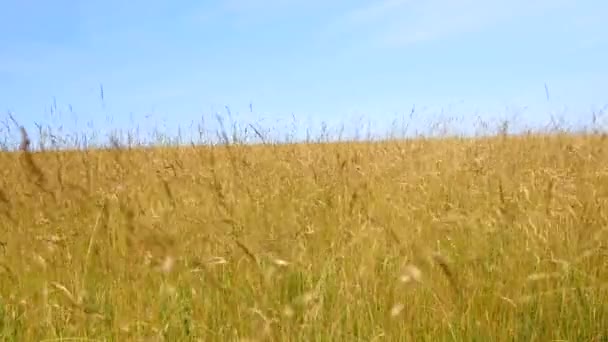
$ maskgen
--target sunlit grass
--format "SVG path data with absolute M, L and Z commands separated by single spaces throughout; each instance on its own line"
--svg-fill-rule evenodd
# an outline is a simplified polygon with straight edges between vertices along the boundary
M 19 152 L 0 154 L 0 243 L 0 330 L 3 340 L 31 341 L 71 339 L 129 341 L 157 340 L 178 341 L 389 341 L 605 341 L 608 337 L 608 246 L 608 141 L 599 134 L 564 134 L 503 136 L 480 139 L 457 138 L 325 144 L 239 145 L 209 147 L 121 148 L 116 141 L 114 149 L 31 153 L 24 144 Z

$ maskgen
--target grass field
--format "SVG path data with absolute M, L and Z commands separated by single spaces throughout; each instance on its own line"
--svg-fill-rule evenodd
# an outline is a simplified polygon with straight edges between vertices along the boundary
M 8 341 L 608 341 L 608 141 L 605 136 L 558 133 L 472 139 L 456 138 L 325 144 L 243 145 L 66 151 L 33 153 L 25 149 L 0 154 L 0 336 Z

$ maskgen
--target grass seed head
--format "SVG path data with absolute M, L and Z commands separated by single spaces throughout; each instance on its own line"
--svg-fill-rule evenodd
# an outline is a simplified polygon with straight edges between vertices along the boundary
M 221 265 L 226 264 L 229 262 L 223 257 L 210 257 L 206 262 L 207 265 Z
M 421 282 L 422 278 L 422 273 L 420 269 L 414 265 L 410 264 L 405 267 L 404 271 L 399 278 L 400 282 L 405 284 L 413 282 Z
M 403 310 L 405 306 L 401 303 L 397 303 L 391 308 L 390 315 L 393 317 L 395 317 L 399 315 Z
M 163 273 L 167 274 L 171 272 L 174 267 L 175 263 L 175 258 L 171 256 L 166 256 L 160 266 L 160 271 Z

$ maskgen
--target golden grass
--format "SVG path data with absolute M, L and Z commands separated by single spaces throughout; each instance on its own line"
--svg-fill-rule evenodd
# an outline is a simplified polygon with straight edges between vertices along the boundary
M 558 134 L 477 139 L 424 139 L 370 143 L 300 144 L 268 146 L 190 147 L 31 153 L 24 146 L 21 152 L 0 154 L 0 228 L 0 334 L 5 341 L 157 341 L 552 341 L 606 341 L 608 337 L 608 245 L 608 142 L 603 136 Z

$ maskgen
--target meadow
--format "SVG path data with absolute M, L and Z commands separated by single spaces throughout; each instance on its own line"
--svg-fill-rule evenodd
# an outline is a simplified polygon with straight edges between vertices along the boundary
M 499 135 L 480 138 L 422 138 L 365 142 L 306 143 L 249 145 L 234 143 L 216 146 L 123 147 L 117 141 L 112 148 L 34 152 L 25 142 L 17 152 L 0 152 L 0 336 L 6 341 L 608 341 L 608 141 L 605 134 L 554 132 L 545 134 Z

